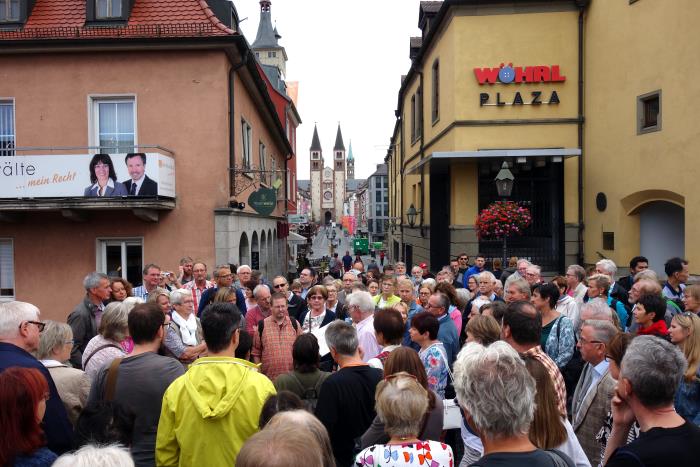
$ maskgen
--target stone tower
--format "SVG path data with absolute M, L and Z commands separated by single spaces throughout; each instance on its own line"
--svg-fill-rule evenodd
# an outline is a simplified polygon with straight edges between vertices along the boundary
M 323 168 L 323 161 L 322 150 L 316 126 L 315 125 L 310 152 L 310 174 L 311 184 L 310 189 L 311 195 L 312 217 L 314 222 L 324 222 L 321 213 L 321 180 Z
M 281 37 L 277 31 L 277 28 L 272 26 L 271 11 L 271 0 L 261 0 L 260 5 L 261 9 L 259 26 L 257 32 L 256 38 L 251 47 L 259 61 L 263 64 L 277 67 L 282 77 L 286 77 L 286 63 L 288 59 L 285 49 L 279 45 L 278 41 Z
M 334 189 L 334 220 L 339 223 L 343 214 L 343 209 L 345 197 L 346 180 L 345 163 L 345 147 L 343 142 L 340 124 L 338 124 L 337 134 L 333 150 Z
M 350 140 L 347 159 L 347 179 L 350 180 L 354 180 L 354 158 L 352 148 L 352 143 Z

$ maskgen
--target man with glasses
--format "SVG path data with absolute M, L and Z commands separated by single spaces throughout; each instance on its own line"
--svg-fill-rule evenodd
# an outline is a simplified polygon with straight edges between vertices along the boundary
M 288 312 L 289 316 L 294 318 L 298 321 L 300 321 L 300 317 L 306 312 L 307 308 L 306 301 L 289 290 L 289 282 L 282 276 L 275 276 L 272 282 L 273 292 L 277 293 L 281 293 L 287 297 L 288 305 Z
M 438 319 L 439 327 L 437 338 L 444 346 L 447 353 L 448 361 L 450 367 L 455 360 L 460 349 L 459 340 L 459 334 L 454 322 L 450 317 L 448 313 L 449 301 L 448 297 L 444 293 L 436 292 L 429 297 L 426 310 L 432 314 Z
M 609 363 L 605 356 L 608 343 L 619 332 L 610 322 L 601 320 L 586 320 L 583 324 L 577 345 L 583 359 L 586 363 L 574 392 L 571 413 L 572 426 L 583 449 L 592 465 L 597 465 L 600 460 L 600 445 L 596 439 L 596 435 L 605 422 L 610 409 L 610 402 L 614 392 L 616 383 L 609 372 Z
M 203 312 L 205 307 L 212 302 L 219 288 L 227 287 L 229 288 L 233 286 L 233 275 L 229 265 L 221 265 L 216 267 L 214 274 L 214 278 L 216 282 L 216 287 L 208 289 L 202 292 L 200 301 L 197 310 L 198 318 Z M 236 306 L 239 310 L 244 317 L 247 312 L 245 297 L 241 289 L 237 288 L 235 289 L 236 299 Z
M 457 271 L 455 271 L 456 275 L 456 279 L 460 284 L 463 283 L 464 275 L 469 268 L 469 256 L 465 253 L 460 253 L 457 259 Z
M 134 288 L 132 292 L 134 297 L 138 297 L 147 302 L 148 297 L 151 292 L 160 286 L 161 280 L 161 268 L 157 265 L 150 263 L 145 266 L 142 272 L 142 276 L 143 284 Z
M 89 341 L 96 335 L 101 321 L 101 317 L 105 307 L 104 303 L 111 298 L 111 293 L 110 280 L 108 276 L 98 272 L 92 272 L 83 279 L 83 286 L 86 291 L 86 295 L 81 303 L 77 305 L 67 318 L 67 322 L 71 327 L 75 342 L 71 355 L 70 361 L 74 368 L 82 369 L 82 355 Z
M 49 389 L 49 396 L 46 402 L 46 410 L 41 423 L 45 434 L 49 449 L 55 453 L 60 454 L 72 449 L 73 439 L 72 440 L 73 429 L 54 382 L 47 368 L 31 354 L 38 349 L 40 332 L 44 329 L 44 323 L 39 321 L 40 310 L 32 304 L 17 301 L 0 303 L 0 372 L 12 367 L 33 368 L 38 369 L 43 374 L 47 381 Z
M 251 354 L 254 362 L 261 364 L 261 372 L 273 382 L 277 376 L 293 371 L 294 367 L 292 351 L 293 345 L 297 337 L 302 334 L 302 328 L 297 320 L 289 316 L 287 298 L 284 294 L 277 292 L 272 295 L 271 314 L 259 322 L 257 331 L 253 335 L 253 346 Z

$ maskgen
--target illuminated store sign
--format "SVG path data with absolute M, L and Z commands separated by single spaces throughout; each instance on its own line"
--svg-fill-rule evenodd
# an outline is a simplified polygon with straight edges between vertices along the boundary
M 566 77 L 561 74 L 559 65 L 545 66 L 520 66 L 514 67 L 511 62 L 507 65 L 502 63 L 498 68 L 474 68 L 474 74 L 480 85 L 535 83 L 561 83 L 566 81 Z M 556 90 L 543 98 L 542 91 L 531 91 L 525 92 L 517 91 L 511 94 L 496 92 L 494 101 L 491 93 L 485 92 L 480 93 L 479 100 L 480 106 L 530 105 L 553 104 L 559 104 L 560 100 Z

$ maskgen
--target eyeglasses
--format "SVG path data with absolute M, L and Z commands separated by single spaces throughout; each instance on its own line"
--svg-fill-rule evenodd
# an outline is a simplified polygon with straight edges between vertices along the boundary
M 460 257 L 459 260 L 468 260 L 468 258 L 466 257 Z
M 75 341 L 73 338 L 72 340 L 68 340 L 64 341 L 65 346 L 66 345 L 71 344 L 71 345 L 75 345 Z
M 28 320 L 21 323 L 20 324 L 18 328 L 19 329 L 21 329 L 23 324 L 25 323 L 34 324 L 38 327 L 39 332 L 43 332 L 46 325 L 44 322 L 34 321 Z
M 162 325 L 163 328 L 167 328 L 168 327 L 170 323 L 168 322 L 164 323 Z
M 583 344 L 604 344 L 604 342 L 595 340 L 591 340 L 589 341 L 582 336 L 580 337 L 579 338 L 579 342 L 581 342 Z
M 311 300 L 322 300 L 326 299 L 322 296 L 312 296 L 308 298 Z
M 285 287 L 287 284 L 285 283 L 281 283 L 283 284 L 278 284 L 272 286 L 276 289 L 277 289 Z

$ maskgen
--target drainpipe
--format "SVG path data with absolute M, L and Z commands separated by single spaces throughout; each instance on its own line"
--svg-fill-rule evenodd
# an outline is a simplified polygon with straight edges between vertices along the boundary
M 583 144 L 584 98 L 584 72 L 583 68 L 584 64 L 583 52 L 584 44 L 584 15 L 585 1 L 579 4 L 578 29 L 578 145 L 581 150 L 581 154 L 578 159 L 578 251 L 577 260 L 578 264 L 583 265 L 584 258 L 583 245 L 583 231 L 584 227 L 583 208 L 583 185 L 584 181 L 583 170 L 583 155 L 584 157 Z
M 420 160 L 424 160 L 424 139 L 423 116 L 423 97 L 424 93 L 423 82 L 423 72 L 418 70 L 420 91 L 420 111 L 418 117 L 420 117 L 420 126 L 421 130 L 420 137 Z M 420 215 L 421 220 L 419 226 L 420 226 L 421 236 L 424 236 L 423 230 L 424 224 L 424 209 L 425 211 L 424 202 L 425 198 L 424 167 L 421 167 L 421 210 Z
M 400 136 L 399 134 L 401 153 L 399 163 L 400 179 L 401 193 L 399 218 L 401 219 L 400 224 L 401 246 L 401 261 L 405 262 L 406 260 L 405 252 L 404 229 L 403 219 L 404 207 L 405 185 L 404 149 L 403 140 L 403 119 L 400 113 L 396 112 L 400 122 L 399 127 Z M 398 154 L 394 155 L 398 157 Z
M 232 66 L 229 71 L 228 76 L 229 104 L 229 161 L 230 167 L 229 171 L 230 177 L 230 197 L 235 191 L 235 173 L 233 172 L 235 165 L 235 129 L 234 106 L 235 101 L 234 92 L 234 78 L 235 72 L 244 66 L 248 62 L 249 56 L 249 49 L 246 50 L 240 62 Z

